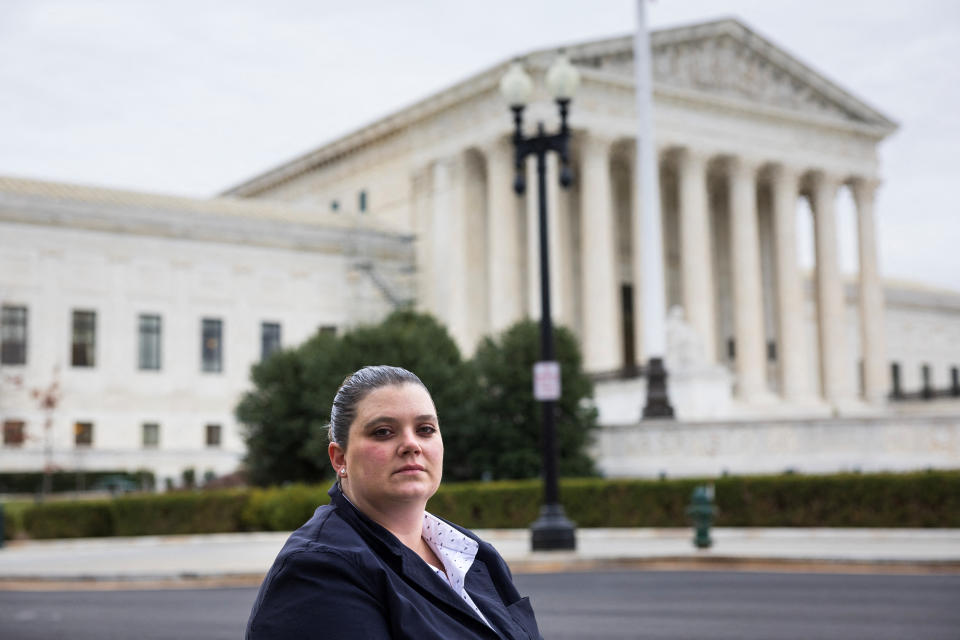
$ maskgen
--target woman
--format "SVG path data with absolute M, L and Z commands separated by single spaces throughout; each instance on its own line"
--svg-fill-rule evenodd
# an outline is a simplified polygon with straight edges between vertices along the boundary
M 318 508 L 312 518 L 288 539 L 261 586 L 247 626 L 247 638 L 255 640 L 304 638 L 377 639 L 469 639 L 473 638 L 538 640 L 540 636 L 529 600 L 518 595 L 507 566 L 495 549 L 468 531 L 425 512 L 426 501 L 437 491 L 442 476 L 443 444 L 433 400 L 418 376 L 404 369 L 386 366 L 366 367 L 347 377 L 335 396 L 331 413 L 329 457 L 338 479 L 329 492 L 331 504 Z

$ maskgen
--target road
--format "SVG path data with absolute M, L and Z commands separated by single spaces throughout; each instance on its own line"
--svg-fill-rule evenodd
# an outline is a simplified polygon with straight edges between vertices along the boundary
M 553 640 L 653 639 L 662 640 L 709 638 L 713 640 L 888 639 L 958 640 L 960 632 L 960 575 L 851 575 L 800 573 L 614 571 L 608 572 L 520 575 L 515 578 L 522 593 L 530 594 L 544 637 Z M 198 640 L 239 639 L 256 591 L 252 588 L 220 588 L 216 589 L 98 591 L 0 591 L 0 637 L 9 640 L 83 640 L 192 638 Z

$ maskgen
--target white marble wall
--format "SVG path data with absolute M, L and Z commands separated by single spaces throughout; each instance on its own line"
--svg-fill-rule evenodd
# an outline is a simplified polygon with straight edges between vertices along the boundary
M 866 419 L 759 420 L 755 421 L 674 423 L 657 421 L 601 428 L 593 450 L 601 471 L 607 477 L 705 476 L 782 473 L 788 471 L 803 473 L 906 471 L 933 468 L 955 469 L 960 467 L 960 418 L 954 417 L 893 417 Z
M 367 307 L 370 321 L 383 316 L 391 307 L 363 276 L 350 269 L 350 262 L 343 254 L 111 233 L 37 225 L 3 224 L 0 234 L 0 302 L 29 308 L 27 366 L 4 366 L 0 372 L 0 419 L 25 420 L 28 441 L 20 448 L 0 446 L 0 469 L 37 469 L 43 467 L 44 417 L 26 391 L 50 384 L 56 369 L 63 397 L 52 418 L 53 463 L 64 468 L 152 468 L 159 476 L 179 478 L 182 469 L 193 465 L 201 476 L 208 469 L 220 474 L 235 470 L 245 448 L 232 410 L 248 385 L 249 367 L 260 359 L 260 322 L 279 322 L 284 346 L 295 346 L 325 324 L 342 328 L 355 323 L 354 309 Z M 96 311 L 95 367 L 70 367 L 71 312 L 76 308 Z M 143 312 L 162 316 L 162 370 L 138 370 L 138 315 Z M 201 372 L 201 319 L 207 317 L 223 320 L 223 372 Z M 94 422 L 94 445 L 87 450 L 74 446 L 73 424 L 78 421 Z M 160 424 L 160 445 L 154 449 L 142 448 L 142 423 L 153 422 Z M 206 424 L 222 424 L 222 443 L 218 449 L 205 448 Z

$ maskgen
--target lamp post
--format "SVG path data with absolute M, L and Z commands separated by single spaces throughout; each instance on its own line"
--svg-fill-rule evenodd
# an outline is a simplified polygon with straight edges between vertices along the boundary
M 560 155 L 559 184 L 566 189 L 572 182 L 568 152 L 570 133 L 567 122 L 569 104 L 579 82 L 579 74 L 562 53 L 551 66 L 546 75 L 546 83 L 558 106 L 560 118 L 560 129 L 558 133 L 546 134 L 543 122 L 538 123 L 536 136 L 525 137 L 523 133 L 523 112 L 532 92 L 532 81 L 518 62 L 512 64 L 500 83 L 500 88 L 513 113 L 514 124 L 515 172 L 514 190 L 519 196 L 525 192 L 526 182 L 524 172 L 525 158 L 530 155 L 536 156 L 537 175 L 541 293 L 541 318 L 540 322 L 541 360 L 534 366 L 534 397 L 542 403 L 544 500 L 539 517 L 531 526 L 533 550 L 570 550 L 576 547 L 574 524 L 567 518 L 559 501 L 555 415 L 555 402 L 560 396 L 560 366 L 555 360 L 550 297 L 546 189 L 546 155 L 552 151 Z

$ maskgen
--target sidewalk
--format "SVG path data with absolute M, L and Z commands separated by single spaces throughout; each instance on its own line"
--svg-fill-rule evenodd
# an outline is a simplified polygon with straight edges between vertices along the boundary
M 576 552 L 532 552 L 529 548 L 529 530 L 481 530 L 476 533 L 496 546 L 515 572 L 553 572 L 611 568 L 704 569 L 716 568 L 754 570 L 821 571 L 931 572 L 960 573 L 960 529 L 792 529 L 714 528 L 714 546 L 706 551 L 693 548 L 691 528 L 678 529 L 578 529 Z M 0 550 L 0 589 L 69 583 L 90 585 L 122 582 L 129 586 L 142 585 L 258 584 L 288 535 L 284 532 L 34 541 L 15 541 Z

